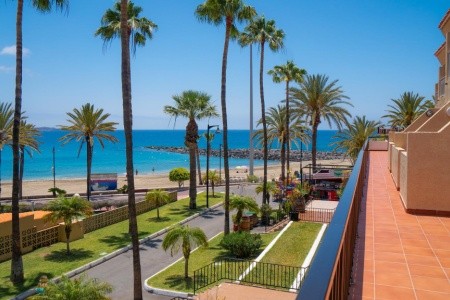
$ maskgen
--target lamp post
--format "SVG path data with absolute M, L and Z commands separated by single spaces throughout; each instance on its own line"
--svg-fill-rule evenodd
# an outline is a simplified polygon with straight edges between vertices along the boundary
M 52 150 L 53 156 L 53 165 L 52 169 L 53 177 L 53 186 L 54 190 L 53 192 L 53 196 L 57 196 L 55 195 L 56 191 L 56 171 L 55 167 L 56 169 L 55 160 L 55 149 L 54 145 Z
M 217 128 L 216 133 L 220 133 L 219 126 L 220 125 L 209 125 L 208 123 L 207 128 L 207 133 L 206 138 L 207 142 L 206 159 L 207 159 L 206 164 L 206 207 L 209 208 L 209 162 L 210 144 L 210 135 L 209 135 L 211 127 L 212 128 Z
M 221 184 L 221 169 L 222 153 L 222 144 L 220 144 L 219 147 L 219 181 Z
M 303 182 L 302 184 L 303 176 L 302 166 L 303 154 L 303 144 L 302 140 L 300 140 L 301 144 L 300 145 L 300 186 L 302 189 Z M 303 130 L 301 130 L 302 135 L 303 134 Z

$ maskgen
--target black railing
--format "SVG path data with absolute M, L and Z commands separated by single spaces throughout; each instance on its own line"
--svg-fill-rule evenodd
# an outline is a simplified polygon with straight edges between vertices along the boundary
M 214 262 L 195 271 L 193 280 L 194 294 L 199 290 L 210 285 L 223 280 L 242 282 L 248 284 L 254 284 L 262 286 L 278 288 L 290 290 L 290 289 L 297 290 L 300 288 L 304 277 L 307 271 L 307 268 L 274 264 L 259 262 L 244 260 L 230 259 Z
M 326 223 L 330 223 L 334 214 L 335 210 L 335 209 L 313 208 L 307 208 L 304 212 L 300 212 L 299 215 L 299 220 L 304 221 L 315 222 Z
M 347 299 L 351 273 L 354 247 L 355 243 L 360 203 L 363 196 L 364 185 L 367 163 L 367 140 L 359 154 L 347 184 L 340 199 L 339 204 L 318 249 L 310 267 L 308 273 L 296 299 Z

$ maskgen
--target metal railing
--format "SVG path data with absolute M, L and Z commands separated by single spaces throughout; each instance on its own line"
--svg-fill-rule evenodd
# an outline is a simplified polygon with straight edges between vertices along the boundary
M 193 283 L 194 289 L 194 295 L 198 290 L 223 280 L 236 281 L 248 284 L 285 289 L 291 289 L 298 290 L 301 286 L 304 277 L 307 271 L 307 268 L 274 264 L 236 259 L 227 259 L 214 262 L 199 269 L 194 271 Z
M 314 259 L 311 264 L 307 275 L 296 299 L 347 299 L 349 287 L 358 221 L 360 203 L 363 196 L 368 156 L 367 147 L 367 140 L 359 155 L 344 191 L 339 204 L 318 249 Z
M 307 208 L 304 212 L 300 212 L 299 215 L 299 220 L 302 221 L 316 222 L 325 223 L 330 223 L 334 214 L 335 210 L 336 209 L 315 208 Z

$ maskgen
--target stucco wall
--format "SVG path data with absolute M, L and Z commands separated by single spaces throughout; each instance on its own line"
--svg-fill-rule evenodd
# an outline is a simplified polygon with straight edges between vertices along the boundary
M 369 146 L 368 150 L 371 151 L 384 151 L 388 150 L 388 141 L 376 140 L 370 140 L 369 142 Z
M 441 132 L 435 133 L 424 133 L 418 132 L 409 134 L 408 139 L 408 172 L 407 176 L 408 180 L 408 209 L 450 211 L 450 134 L 450 122 Z
M 399 190 L 404 206 L 404 207 L 408 207 L 408 191 L 407 187 L 408 177 L 407 178 L 408 172 L 407 173 L 408 167 L 408 157 L 407 152 L 403 151 L 401 153 L 400 151 L 399 164 L 400 162 L 399 171 L 399 186 L 400 190 Z
M 403 149 L 398 147 L 393 147 L 392 150 L 392 169 L 391 171 L 393 180 L 396 187 L 399 188 L 399 155 L 402 150 L 403 152 Z

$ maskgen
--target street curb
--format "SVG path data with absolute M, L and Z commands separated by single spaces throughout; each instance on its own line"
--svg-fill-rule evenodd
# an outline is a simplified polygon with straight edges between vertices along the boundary
M 132 245 L 131 244 L 108 254 L 100 258 L 78 268 L 73 270 L 66 273 L 61 276 L 50 279 L 54 282 L 58 282 L 62 276 L 66 276 L 70 278 L 79 274 L 94 267 L 111 259 L 132 249 Z M 219 203 L 212 206 L 181 221 L 171 226 L 165 228 L 146 237 L 139 240 L 139 244 L 142 244 L 169 231 L 173 227 L 178 225 L 182 225 L 192 220 L 213 210 L 214 209 L 223 205 L 223 203 Z M 10 299 L 19 300 L 23 300 L 35 294 L 36 294 L 35 288 L 32 288 Z

